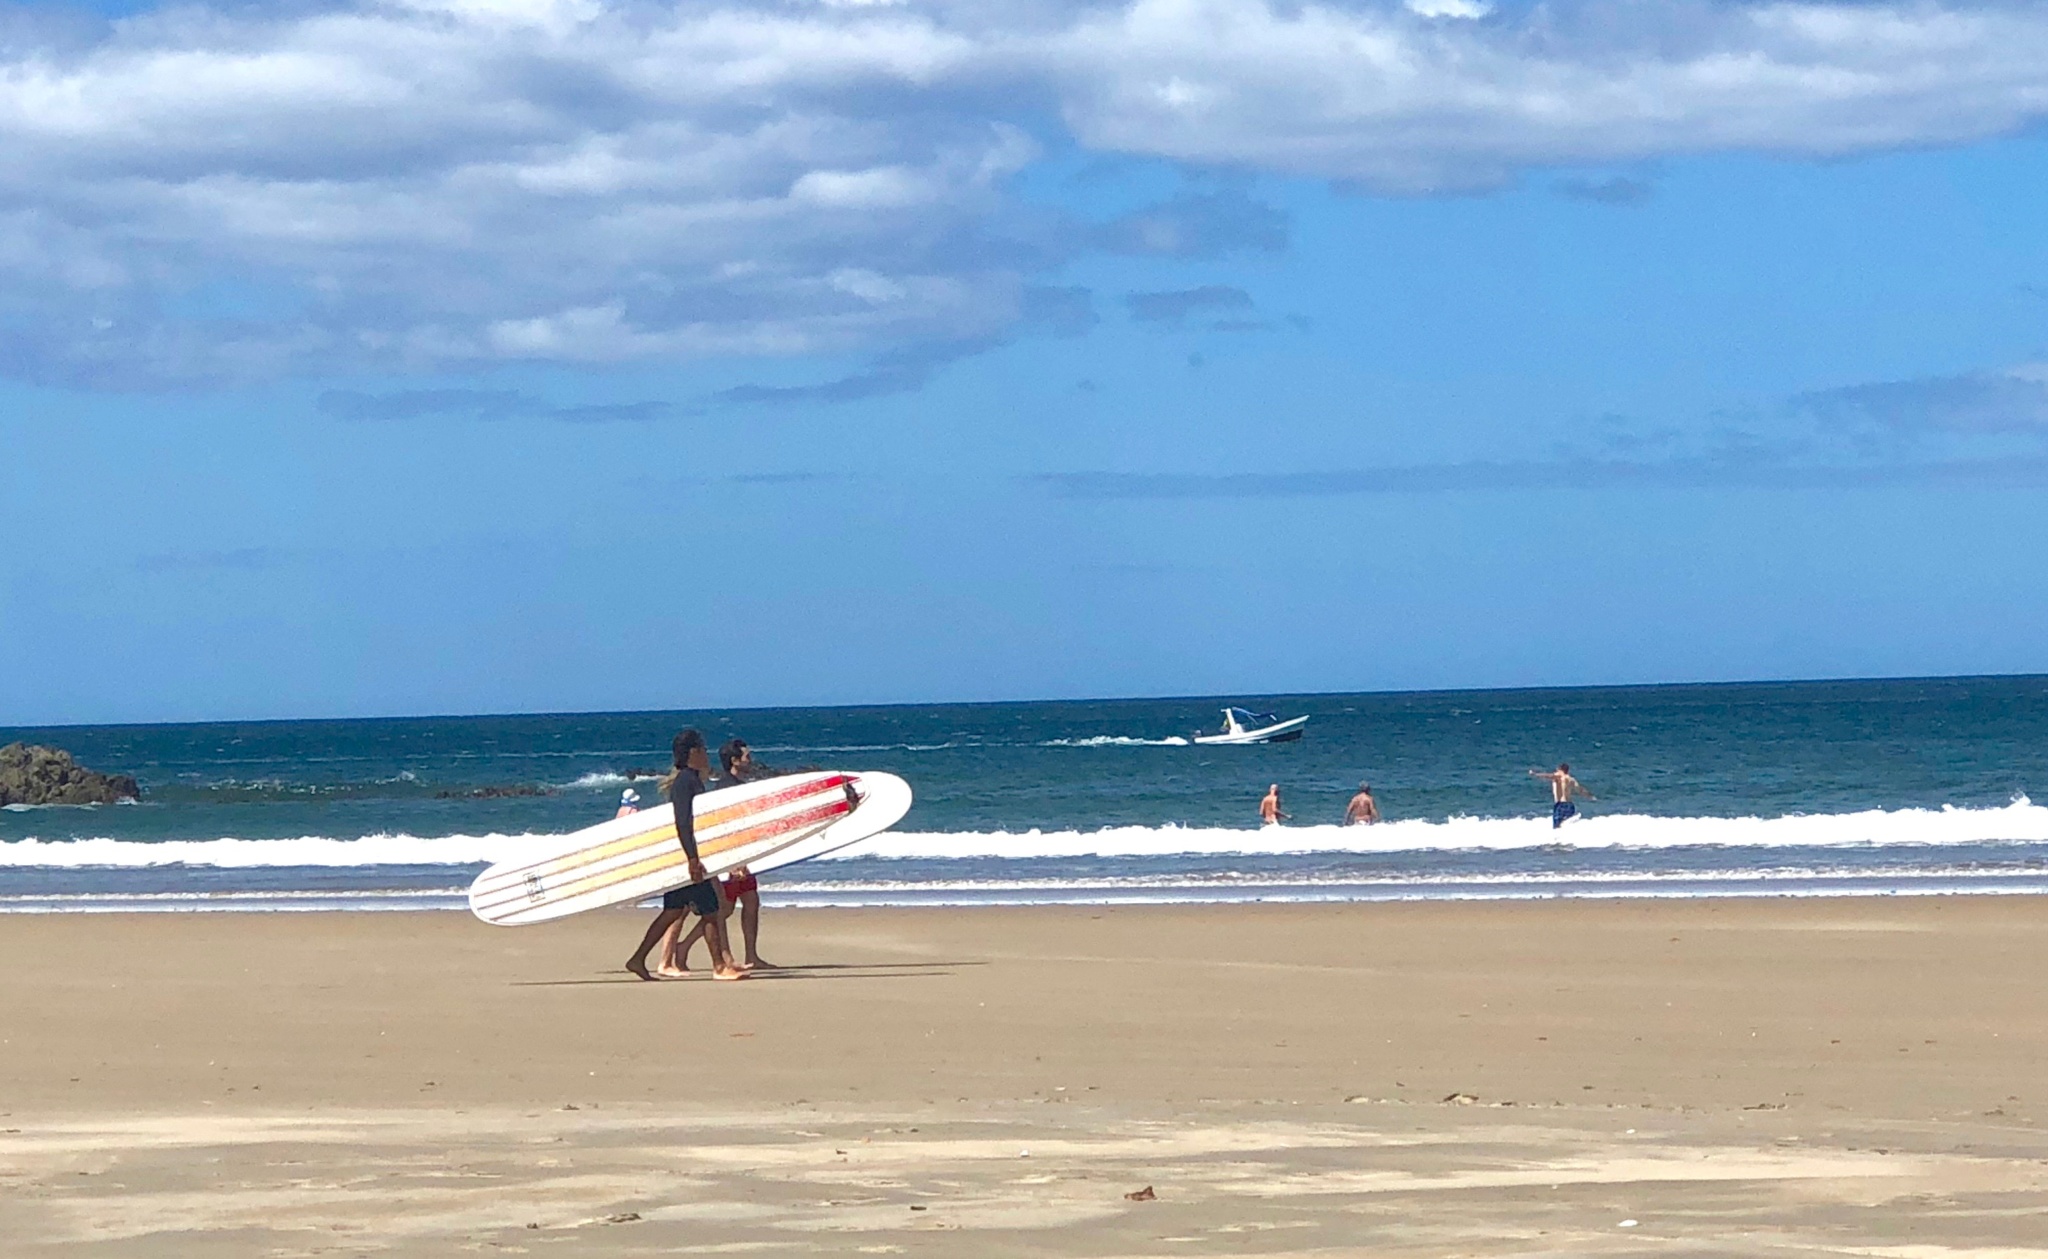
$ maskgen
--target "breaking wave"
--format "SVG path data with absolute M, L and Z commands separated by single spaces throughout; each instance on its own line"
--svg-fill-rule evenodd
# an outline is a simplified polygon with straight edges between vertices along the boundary
M 1627 814 L 1581 818 L 1553 831 L 1547 817 L 1393 821 L 1370 827 L 1311 826 L 1246 829 L 1168 825 L 1056 831 L 887 833 L 826 860 L 857 858 L 1030 860 L 1090 857 L 1261 856 L 1578 849 L 1645 850 L 1703 847 L 1775 849 L 1953 845 L 2048 842 L 2048 810 L 2022 797 L 2003 807 L 1877 810 L 1770 817 L 1662 817 Z M 351 840 L 317 836 L 257 840 L 230 838 L 141 842 L 99 838 L 68 840 L 24 839 L 0 844 L 0 868 L 140 867 L 174 865 L 229 867 L 290 866 L 477 865 L 519 856 L 537 856 L 561 842 L 560 833 L 423 836 L 381 833 Z

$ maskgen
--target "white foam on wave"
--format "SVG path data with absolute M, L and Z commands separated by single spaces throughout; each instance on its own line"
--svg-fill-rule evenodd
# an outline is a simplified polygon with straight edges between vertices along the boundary
M 347 868 L 383 865 L 465 865 L 493 862 L 517 856 L 538 857 L 560 843 L 562 835 L 542 834 L 424 837 L 383 834 L 347 840 L 316 836 L 258 840 L 229 837 L 206 840 L 140 842 L 101 838 L 70 840 L 29 839 L 0 843 L 0 868 L 138 868 L 169 865 L 187 865 L 236 868 L 301 866 Z
M 1701 846 L 1773 848 L 1872 846 L 1935 846 L 2006 842 L 2048 842 L 2048 809 L 2021 797 L 2006 807 L 1876 810 L 1853 813 L 1730 818 L 1621 815 L 1582 817 L 1554 831 L 1547 817 L 1393 821 L 1370 827 L 1286 826 L 1257 829 L 1145 826 L 1059 831 L 886 833 L 824 860 L 883 858 L 938 860 L 972 858 L 1025 860 L 1092 857 L 1259 856 L 1513 850 L 1560 846 L 1582 849 L 1662 849 Z M 234 867 L 282 866 L 465 865 L 541 855 L 560 843 L 561 834 L 424 836 L 385 833 L 351 840 L 315 836 L 259 840 L 236 838 L 151 842 L 99 838 L 0 842 L 0 867 L 141 867 L 176 864 Z
M 1189 739 L 1173 736 L 1162 739 L 1151 739 L 1120 736 L 1095 736 L 1076 739 L 1056 739 L 1043 742 L 1040 746 L 1084 748 L 1101 747 L 1173 746 L 1189 746 Z
M 131 807 L 141 803 L 133 797 L 122 797 L 109 806 L 98 803 L 70 804 L 42 803 L 38 804 L 20 803 L 10 803 L 0 807 L 0 811 L 15 813 L 26 813 L 44 810 L 95 810 L 107 807 Z
M 584 774 L 564 785 L 566 789 L 593 789 L 603 787 L 618 786 L 633 781 L 628 776 L 610 771 L 597 771 Z
M 1278 855 L 1336 853 L 1383 854 L 1423 851 L 1499 851 L 1545 847 L 1657 849 L 1698 846 L 1751 847 L 1942 845 L 1994 842 L 2048 842 L 2048 810 L 2022 797 L 2005 807 L 1877 810 L 1852 813 L 1731 818 L 1624 815 L 1581 817 L 1554 831 L 1547 817 L 1392 821 L 1369 827 L 1281 826 L 1255 830 L 1169 826 L 1009 833 L 888 833 L 848 850 L 843 857 L 941 858 L 974 857 L 1018 859 L 1092 857 Z

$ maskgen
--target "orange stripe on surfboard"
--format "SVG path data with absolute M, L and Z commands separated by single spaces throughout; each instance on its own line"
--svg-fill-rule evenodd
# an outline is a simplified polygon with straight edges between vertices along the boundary
M 662 806 L 671 816 L 668 822 L 589 848 L 544 858 L 502 873 L 499 878 L 517 882 L 534 875 L 557 876 L 647 845 L 678 840 L 670 806 Z M 712 829 L 727 822 L 829 790 L 839 791 L 852 779 L 844 775 L 834 775 L 829 778 L 786 788 L 747 801 L 721 806 L 693 819 L 697 829 Z M 700 853 L 716 855 L 734 847 L 727 835 L 700 842 Z
M 574 874 L 582 865 L 563 872 L 569 876 L 565 882 L 552 883 L 543 876 L 549 901 L 567 900 L 589 892 L 628 881 L 656 870 L 686 866 L 687 858 L 679 845 L 669 849 L 663 844 L 664 851 L 632 863 L 587 874 Z M 798 813 L 756 824 L 722 839 L 717 852 L 724 852 L 849 814 L 853 808 L 841 798 Z M 525 878 L 517 883 L 509 883 L 472 899 L 475 908 L 488 910 L 532 896 Z

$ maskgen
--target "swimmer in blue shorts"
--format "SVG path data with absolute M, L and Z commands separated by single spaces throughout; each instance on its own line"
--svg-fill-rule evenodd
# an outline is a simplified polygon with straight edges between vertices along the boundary
M 1550 784 L 1553 794 L 1553 829 L 1557 829 L 1577 813 L 1573 800 L 1574 796 L 1590 801 L 1597 798 L 1585 788 L 1570 774 L 1570 765 L 1561 762 L 1555 771 L 1529 770 L 1529 775 L 1547 780 Z

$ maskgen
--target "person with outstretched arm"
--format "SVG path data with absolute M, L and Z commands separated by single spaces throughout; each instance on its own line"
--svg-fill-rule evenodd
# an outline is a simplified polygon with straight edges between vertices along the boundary
M 1528 771 L 1531 776 L 1544 779 L 1549 782 L 1553 793 L 1553 830 L 1557 829 L 1578 812 L 1572 801 L 1574 796 L 1590 801 L 1597 799 L 1572 776 L 1568 763 L 1560 763 L 1554 772 L 1532 769 Z
M 665 892 L 662 906 L 625 968 L 642 979 L 655 979 L 646 966 L 646 958 L 655 945 L 694 911 L 706 922 L 706 938 L 713 952 L 716 979 L 740 979 L 745 975 L 730 965 L 719 917 L 721 907 L 717 885 L 709 878 L 698 851 L 694 830 L 693 800 L 705 790 L 702 774 L 708 767 L 705 740 L 700 732 L 693 728 L 680 731 L 672 741 L 673 770 L 661 782 L 670 797 L 677 836 L 687 860 L 688 884 Z

